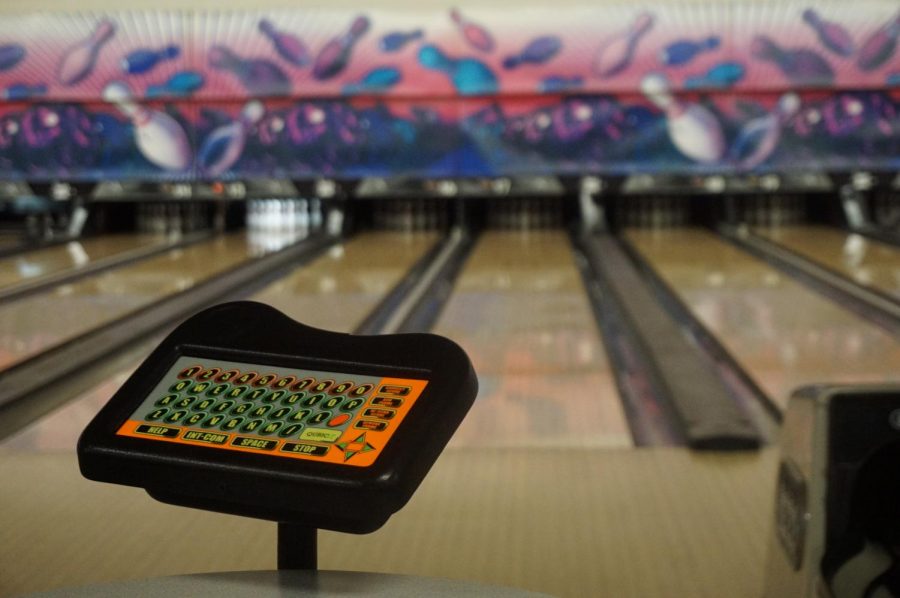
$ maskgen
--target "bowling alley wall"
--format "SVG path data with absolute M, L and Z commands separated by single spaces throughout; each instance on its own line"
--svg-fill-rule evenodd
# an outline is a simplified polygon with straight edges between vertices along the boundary
M 813 3 L 631 4 L 555 7 L 551 4 L 520 9 L 462 6 L 455 8 L 333 9 L 87 12 L 83 13 L 21 12 L 0 15 L 0 179 L 56 180 L 281 178 L 387 176 L 451 177 L 549 173 L 562 174 L 656 172 L 686 173 L 900 168 L 900 8 L 895 0 L 867 2 Z

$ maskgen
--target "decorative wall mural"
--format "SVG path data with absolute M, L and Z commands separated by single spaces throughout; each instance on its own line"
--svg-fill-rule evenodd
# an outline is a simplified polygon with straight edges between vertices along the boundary
M 717 172 L 791 169 L 900 168 L 900 15 L 894 0 L 850 5 L 756 4 L 534 8 L 518 13 L 485 8 L 350 11 L 344 10 L 25 14 L 0 21 L 0 177 L 36 179 L 294 177 L 327 176 L 472 176 L 529 173 Z

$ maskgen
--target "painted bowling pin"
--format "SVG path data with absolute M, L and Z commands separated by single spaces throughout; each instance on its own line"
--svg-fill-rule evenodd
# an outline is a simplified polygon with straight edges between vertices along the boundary
M 178 46 L 174 45 L 170 45 L 159 50 L 145 49 L 140 49 L 129 53 L 121 62 L 122 71 L 127 74 L 143 74 L 153 69 L 161 62 L 173 59 L 179 56 L 180 50 Z
M 869 36 L 860 48 L 857 58 L 857 65 L 861 70 L 868 71 L 874 70 L 885 64 L 895 53 L 900 35 L 900 13 L 894 19 Z
M 313 76 L 319 80 L 326 80 L 335 76 L 344 70 L 349 62 L 353 48 L 357 42 L 370 28 L 370 20 L 365 16 L 357 16 L 346 32 L 332 39 L 321 49 L 316 58 L 313 68 Z
M 794 93 L 787 93 L 780 97 L 777 105 L 770 114 L 750 120 L 741 129 L 735 141 L 729 151 L 729 159 L 741 169 L 752 169 L 764 162 L 776 148 L 780 140 L 782 129 L 785 123 L 799 111 L 801 104 L 799 97 Z
M 355 94 L 371 92 L 380 92 L 391 88 L 400 82 L 402 78 L 402 74 L 397 68 L 391 67 L 381 67 L 370 70 L 360 81 L 345 86 L 343 90 L 345 94 Z
M 457 8 L 450 9 L 450 18 L 460 31 L 467 42 L 472 47 L 483 52 L 492 52 L 495 46 L 494 39 L 487 29 L 463 16 Z
M 725 152 L 725 137 L 720 123 L 713 113 L 701 105 L 681 101 L 675 98 L 670 91 L 670 83 L 664 75 L 655 73 L 644 76 L 641 82 L 641 90 L 647 98 L 665 113 L 667 131 L 674 146 L 684 155 L 698 162 L 705 163 L 714 163 L 720 161 Z
M 601 78 L 609 78 L 617 75 L 629 67 L 633 60 L 638 45 L 641 39 L 653 26 L 655 19 L 651 13 L 643 12 L 638 15 L 628 30 L 619 33 L 603 43 L 597 50 L 592 67 L 594 74 Z
M 751 43 L 751 53 L 758 59 L 772 62 L 791 82 L 799 84 L 830 85 L 834 79 L 834 71 L 826 60 L 816 52 L 803 48 L 781 48 L 770 38 L 766 36 L 756 36 Z
M 311 59 L 307 46 L 297 36 L 281 31 L 277 30 L 272 22 L 266 19 L 261 19 L 258 25 L 259 31 L 271 41 L 275 50 L 282 59 L 297 67 L 302 67 L 309 63 Z
M 419 50 L 418 59 L 421 65 L 427 68 L 444 72 L 448 77 L 456 90 L 461 95 L 469 95 L 488 94 L 496 92 L 498 88 L 498 82 L 494 73 L 481 61 L 470 58 L 453 59 L 448 56 L 435 45 L 425 45 Z
M 823 19 L 814 8 L 809 8 L 803 11 L 802 16 L 803 20 L 814 30 L 821 44 L 834 53 L 840 56 L 847 57 L 853 54 L 855 50 L 855 45 L 852 38 L 847 30 L 842 26 L 836 22 Z
M 668 45 L 660 51 L 659 58 L 660 62 L 666 66 L 678 66 L 686 64 L 693 60 L 696 56 L 704 52 L 718 48 L 720 44 L 720 38 L 716 36 L 712 36 L 698 41 L 688 40 L 680 40 Z
M 26 54 L 26 50 L 21 44 L 5 44 L 0 46 L 0 71 L 3 71 L 11 69 L 20 63 Z
M 238 119 L 231 123 L 216 127 L 204 141 L 198 153 L 198 167 L 205 176 L 216 177 L 228 171 L 240 158 L 244 149 L 249 130 L 264 116 L 264 107 L 261 102 L 254 100 L 247 103 L 242 110 Z
M 134 102 L 130 88 L 124 82 L 111 82 L 103 89 L 103 99 L 116 105 L 121 112 L 130 119 L 133 125 L 136 144 L 142 155 L 150 162 L 164 169 L 174 171 L 182 171 L 188 168 L 191 162 L 191 149 L 188 136 L 178 121 L 164 112 L 152 109 Z
M 95 67 L 100 50 L 115 35 L 116 27 L 112 21 L 104 19 L 98 23 L 90 36 L 66 50 L 63 55 L 57 73 L 57 78 L 60 83 L 66 86 L 71 86 L 80 82 L 89 76 Z
M 688 77 L 685 81 L 684 85 L 686 89 L 716 88 L 717 89 L 728 88 L 740 81 L 745 75 L 746 69 L 741 63 L 733 62 L 724 62 L 711 67 L 705 74 Z
M 280 67 L 268 60 L 251 58 L 243 58 L 224 46 L 218 45 L 210 49 L 209 56 L 209 63 L 214 68 L 229 71 L 239 79 L 245 89 L 251 93 L 270 95 L 288 95 L 291 90 L 291 81 Z
M 148 86 L 146 93 L 146 98 L 153 98 L 165 96 L 187 97 L 202 87 L 205 81 L 201 73 L 193 71 L 181 71 L 174 74 L 162 84 Z
M 522 51 L 515 55 L 508 56 L 503 62 L 504 69 L 513 69 L 523 64 L 539 65 L 548 62 L 559 52 L 562 47 L 562 43 L 558 36 L 543 36 L 535 39 L 528 43 Z
M 424 32 L 421 28 L 408 32 L 394 32 L 384 35 L 379 42 L 379 46 L 382 51 L 388 53 L 396 52 L 401 50 L 410 42 L 420 39 L 424 36 Z
M 0 93 L 0 99 L 7 101 L 20 101 L 45 95 L 49 89 L 46 84 L 29 85 L 20 83 L 9 86 Z

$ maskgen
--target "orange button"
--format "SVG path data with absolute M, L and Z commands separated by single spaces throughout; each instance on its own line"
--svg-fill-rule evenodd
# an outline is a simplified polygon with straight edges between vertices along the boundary
M 345 413 L 346 414 L 340 414 L 336 416 L 329 421 L 327 425 L 330 427 L 337 427 L 342 425 L 348 421 L 351 416 Z

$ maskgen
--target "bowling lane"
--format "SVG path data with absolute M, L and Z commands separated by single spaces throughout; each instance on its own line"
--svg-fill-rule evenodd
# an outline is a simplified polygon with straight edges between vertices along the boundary
M 321 257 L 288 273 L 249 298 L 270 304 L 296 319 L 309 325 L 344 332 L 351 332 L 401 279 L 406 273 L 438 240 L 438 235 L 431 233 L 386 233 L 379 232 L 361 235 L 333 248 Z M 133 363 L 42 419 L 0 443 L 0 449 L 37 452 L 74 450 L 79 433 L 136 368 L 139 363 Z M 145 353 L 162 339 L 156 339 L 155 343 L 148 343 Z
M 453 339 L 470 354 L 480 381 L 479 398 L 451 442 L 456 446 L 631 447 L 632 441 L 609 363 L 576 265 L 567 235 L 561 231 L 489 232 L 482 236 L 461 273 L 452 296 L 434 330 Z
M 708 231 L 697 229 L 632 230 L 625 232 L 625 237 L 650 264 L 687 306 L 776 404 L 784 408 L 791 392 L 801 385 L 824 382 L 851 383 L 900 379 L 900 342 L 877 326 L 821 296 L 762 261 L 742 251 Z
M 792 226 L 755 229 L 755 233 L 823 266 L 844 275 L 859 284 L 895 297 L 900 299 L 900 248 L 874 240 L 858 234 L 822 226 Z
M 205 242 L 171 250 L 124 267 L 105 271 L 3 304 L 0 311 L 0 371 L 52 347 L 177 292 L 183 291 L 260 255 L 259 247 L 249 243 L 244 232 L 220 237 Z
M 157 245 L 161 245 L 171 241 L 165 235 L 107 235 L 64 243 L 0 259 L 0 289 L 11 287 L 27 282 L 31 283 L 68 270 L 76 270 L 101 260 Z

